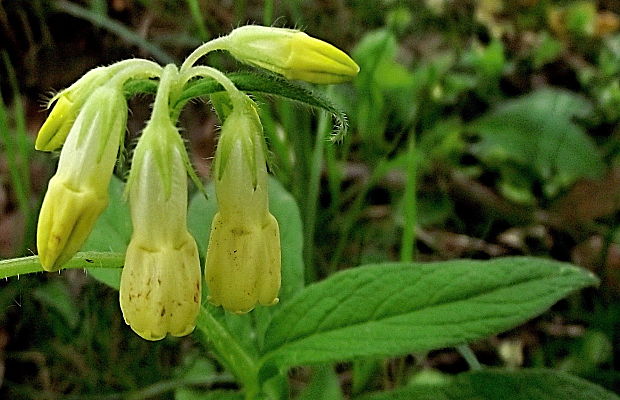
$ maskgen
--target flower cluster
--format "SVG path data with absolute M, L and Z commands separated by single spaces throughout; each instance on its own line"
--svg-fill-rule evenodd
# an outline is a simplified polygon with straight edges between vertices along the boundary
M 269 210 L 267 185 L 266 146 L 255 103 L 221 72 L 208 66 L 193 66 L 198 59 L 212 50 L 226 50 L 242 62 L 280 74 L 287 78 L 317 83 L 338 83 L 354 77 L 360 69 L 346 54 L 326 43 L 295 30 L 254 26 L 237 28 L 228 35 L 206 43 L 194 51 L 179 69 L 173 65 L 162 67 L 150 61 L 134 59 L 91 70 L 75 83 L 52 98 L 53 109 L 39 132 L 35 145 L 38 150 L 53 151 L 62 147 L 57 172 L 50 181 L 41 209 L 37 231 L 37 245 L 41 264 L 46 271 L 58 270 L 79 251 L 108 203 L 108 187 L 124 137 L 128 110 L 125 94 L 125 83 L 131 80 L 147 80 L 158 84 L 152 113 L 133 152 L 126 192 L 130 207 L 133 231 L 127 250 L 120 285 L 120 305 L 126 323 L 140 336 L 149 340 L 159 340 L 167 335 L 182 336 L 193 331 L 200 307 L 202 282 L 197 243 L 187 230 L 187 176 L 193 171 L 176 123 L 178 98 L 193 78 L 213 79 L 221 85 L 228 96 L 230 107 L 223 123 L 213 166 L 213 173 L 218 209 L 212 223 L 206 258 L 205 276 L 210 302 L 234 313 L 245 313 L 260 305 L 276 305 L 281 281 L 279 224 Z

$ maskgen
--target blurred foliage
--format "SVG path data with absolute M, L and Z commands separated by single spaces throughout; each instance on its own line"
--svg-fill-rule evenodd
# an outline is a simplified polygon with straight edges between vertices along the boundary
M 361 263 L 397 260 L 403 246 L 412 246 L 419 261 L 465 257 L 486 258 L 512 254 L 545 256 L 586 266 L 602 277 L 600 289 L 562 303 L 524 327 L 472 346 L 485 365 L 550 367 L 576 374 L 613 390 L 620 391 L 620 81 L 620 3 L 614 0 L 565 0 L 286 1 L 36 0 L 0 2 L 0 50 L 8 55 L 0 67 L 1 113 L 0 129 L 6 139 L 0 145 L 0 251 L 3 257 L 27 254 L 35 241 L 25 222 L 40 199 L 53 166 L 48 159 L 12 148 L 32 138 L 46 115 L 38 109 L 42 94 L 61 89 L 92 67 L 133 56 L 179 61 L 201 42 L 247 22 L 299 27 L 350 52 L 362 69 L 354 83 L 330 88 L 324 93 L 348 112 L 351 129 L 343 144 L 333 146 L 313 139 L 331 126 L 323 115 L 312 115 L 290 104 L 259 96 L 261 115 L 271 148 L 275 174 L 299 202 L 305 231 L 307 280 L 314 280 Z M 174 398 L 179 399 L 234 398 L 235 382 L 215 365 L 212 355 L 193 345 L 200 335 L 153 344 L 141 341 L 124 326 L 114 293 L 77 271 L 0 282 L 0 398 L 16 399 L 103 398 Z M 338 377 L 347 396 L 369 389 L 389 389 L 411 380 L 464 371 L 467 367 L 453 350 L 395 360 L 362 360 L 356 364 L 295 371 L 291 377 L 293 391 L 306 399 L 336 393 Z M 182 118 L 198 170 L 206 176 L 213 151 L 215 118 L 204 104 L 192 104 Z M 403 199 L 408 188 L 417 192 L 414 225 L 415 240 L 403 244 L 401 234 L 411 223 L 411 203 Z M 141 129 L 150 98 L 134 100 L 130 135 Z M 12 164 L 25 158 L 31 164 L 19 173 L 31 178 L 27 188 L 16 186 Z M 210 54 L 209 62 L 221 68 L 237 67 L 228 55 Z M 207 388 L 218 391 L 206 397 L 197 394 Z

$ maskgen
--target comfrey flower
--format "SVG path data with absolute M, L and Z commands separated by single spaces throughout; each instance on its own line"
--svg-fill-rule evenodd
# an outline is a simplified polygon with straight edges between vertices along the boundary
M 345 82 L 356 76 L 359 71 L 359 67 L 346 53 L 327 43 L 297 30 L 252 25 L 237 28 L 224 38 L 224 48 L 240 61 L 278 73 L 289 79 L 302 80 L 313 83 L 328 84 Z
M 37 243 L 40 261 L 46 271 L 58 270 L 79 251 L 108 202 L 108 187 L 124 134 L 128 111 L 125 96 L 157 89 L 152 115 L 135 149 L 126 190 L 130 204 L 133 232 L 126 252 L 119 297 L 124 320 L 138 335 L 149 340 L 159 340 L 168 335 L 183 336 L 194 330 L 201 303 L 201 269 L 196 242 L 187 230 L 187 173 L 201 186 L 191 166 L 183 143 L 175 124 L 182 107 L 189 99 L 211 93 L 191 90 L 203 86 L 190 84 L 193 79 L 210 78 L 219 83 L 229 98 L 231 107 L 222 127 L 213 167 L 218 210 L 212 222 L 205 272 L 210 302 L 234 313 L 246 313 L 256 306 L 277 304 L 281 281 L 281 260 L 278 222 L 269 211 L 265 141 L 255 104 L 220 71 L 205 65 L 194 67 L 194 62 L 212 50 L 226 50 L 241 61 L 288 77 L 316 83 L 339 83 L 350 79 L 358 73 L 360 67 L 343 52 L 328 44 L 296 30 L 254 26 L 237 28 L 229 35 L 207 42 L 190 54 L 179 69 L 171 64 L 164 68 L 150 61 L 138 59 L 125 60 L 106 67 L 96 68 L 52 98 L 53 109 L 38 134 L 35 145 L 38 150 L 52 151 L 62 147 L 57 173 L 50 181 L 42 206 L 37 229 Z
M 280 286 L 280 243 L 278 223 L 269 212 L 264 141 L 261 124 L 253 104 L 249 98 L 244 97 L 244 103 L 235 105 L 223 125 L 215 157 L 214 174 L 218 211 L 213 220 L 209 241 L 206 264 L 206 282 L 209 289 L 209 301 L 235 313 L 244 313 L 253 309 L 257 303 L 264 305 L 272 305 L 278 302 L 277 296 Z
M 196 242 L 187 229 L 187 189 L 186 152 L 178 132 L 168 117 L 166 87 L 158 95 L 152 118 L 145 129 L 135 150 L 128 185 L 133 231 L 126 255 L 120 286 L 120 304 L 125 321 L 138 335 L 148 340 L 158 340 L 164 338 L 168 333 L 174 336 L 182 336 L 193 332 L 201 301 L 201 270 Z
M 74 256 L 89 235 L 96 220 L 108 204 L 108 187 L 116 160 L 121 137 L 124 133 L 127 115 L 127 105 L 121 89 L 103 86 L 94 90 L 85 102 L 70 129 L 61 152 L 57 172 L 50 181 L 41 209 L 37 231 L 37 244 L 40 261 L 44 269 L 50 271 L 57 269 Z

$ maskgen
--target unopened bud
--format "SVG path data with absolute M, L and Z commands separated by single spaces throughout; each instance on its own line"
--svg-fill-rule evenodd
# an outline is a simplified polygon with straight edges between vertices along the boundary
M 302 80 L 313 83 L 328 84 L 345 82 L 356 76 L 359 71 L 359 66 L 345 53 L 332 45 L 297 30 L 250 25 L 235 29 L 226 38 L 227 44 L 226 48 L 234 57 L 243 62 L 278 73 L 289 79 Z

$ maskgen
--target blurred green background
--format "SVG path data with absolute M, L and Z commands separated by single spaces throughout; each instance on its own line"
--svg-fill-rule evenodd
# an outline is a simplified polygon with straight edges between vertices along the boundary
M 577 374 L 614 391 L 620 391 L 620 155 L 620 5 L 619 1 L 473 0 L 378 1 L 350 0 L 231 1 L 0 0 L 0 257 L 6 258 L 33 254 L 36 215 L 57 157 L 34 152 L 32 142 L 47 113 L 42 107 L 49 94 L 66 87 L 91 68 L 132 57 L 148 58 L 162 63 L 179 62 L 199 44 L 247 23 L 299 28 L 350 53 L 362 69 L 357 79 L 350 84 L 318 89 L 349 113 L 350 133 L 342 144 L 332 145 L 322 138 L 333 126 L 328 116 L 288 103 L 257 97 L 273 161 L 273 173 L 298 201 L 304 223 L 306 281 L 316 281 L 336 271 L 369 262 L 533 255 L 569 261 L 590 269 L 602 279 L 601 286 L 557 304 L 550 312 L 515 330 L 471 345 L 481 362 L 487 365 L 549 367 Z M 195 399 L 185 388 L 235 388 L 234 381 L 199 344 L 199 335 L 147 344 L 123 324 L 116 293 L 80 271 L 40 274 L 0 282 L 0 399 Z M 338 383 L 346 396 L 369 389 L 388 389 L 415 378 L 421 369 L 453 373 L 468 369 L 464 360 L 453 349 L 378 362 L 373 370 L 360 371 L 350 364 L 337 365 Z M 208 103 L 193 103 L 180 118 L 198 172 L 208 180 L 218 122 Z M 131 99 L 130 135 L 138 134 L 148 116 L 150 98 Z M 224 53 L 209 55 L 208 62 L 224 70 L 246 69 Z M 292 388 L 303 393 L 310 379 L 309 369 L 299 368 L 290 373 Z

